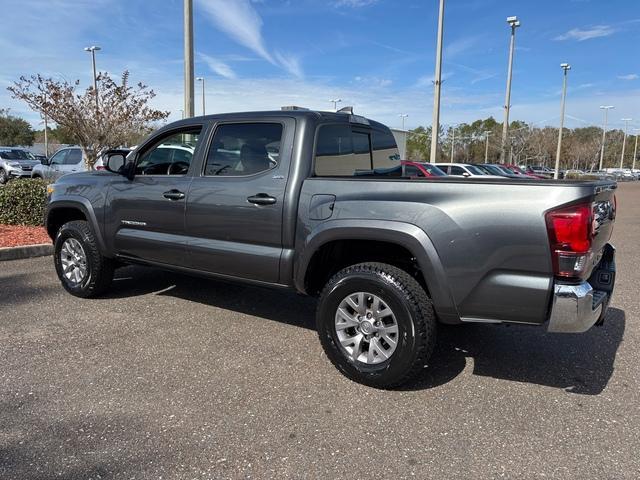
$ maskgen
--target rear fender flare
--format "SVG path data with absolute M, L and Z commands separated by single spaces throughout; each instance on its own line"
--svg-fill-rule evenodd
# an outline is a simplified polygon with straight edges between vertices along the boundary
M 415 257 L 427 284 L 437 313 L 443 321 L 453 323 L 459 322 L 459 317 L 448 281 L 436 250 L 431 240 L 425 232 L 415 225 L 402 222 L 379 220 L 359 220 L 346 219 L 342 220 L 331 220 L 321 224 L 307 236 L 301 248 L 296 248 L 300 253 L 294 266 L 294 285 L 300 291 L 305 291 L 305 278 L 309 264 L 313 256 L 323 245 L 336 240 L 374 240 L 394 243 L 405 248 Z

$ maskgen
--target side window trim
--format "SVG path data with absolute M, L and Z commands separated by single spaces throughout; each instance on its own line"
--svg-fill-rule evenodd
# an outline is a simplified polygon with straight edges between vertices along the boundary
M 201 149 L 203 141 L 202 137 L 206 134 L 209 127 L 206 124 L 196 123 L 192 124 L 178 126 L 159 135 L 156 135 L 143 144 L 141 148 L 136 151 L 131 160 L 134 164 L 134 168 L 137 168 L 138 163 L 143 155 L 147 153 L 150 149 L 155 148 L 161 144 L 162 140 L 186 130 L 192 130 L 200 128 L 199 138 L 195 147 L 189 168 L 189 170 L 184 174 L 175 174 L 171 175 L 163 174 L 155 174 L 145 175 L 145 177 L 183 177 L 188 176 L 192 166 L 197 159 L 198 154 Z
M 199 174 L 199 178 L 232 179 L 245 178 L 247 179 L 262 175 L 269 172 L 272 172 L 280 168 L 283 162 L 279 161 L 276 167 L 251 174 L 245 175 L 206 175 L 206 171 L 210 149 L 215 137 L 216 133 L 221 126 L 227 125 L 254 124 L 260 123 L 265 124 L 280 124 L 282 128 L 281 138 L 281 142 L 285 140 L 287 132 L 287 127 L 285 122 L 280 119 L 266 119 L 261 119 L 231 120 L 216 121 L 211 125 L 206 144 L 206 149 L 204 150 L 203 159 Z M 280 157 L 282 157 L 283 150 L 281 143 L 280 151 Z

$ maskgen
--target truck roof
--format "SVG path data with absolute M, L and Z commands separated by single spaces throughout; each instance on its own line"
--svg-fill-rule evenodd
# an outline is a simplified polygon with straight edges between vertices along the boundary
M 195 123 L 204 121 L 221 120 L 227 121 L 237 119 L 237 120 L 284 117 L 307 119 L 319 123 L 325 122 L 348 123 L 364 125 L 380 128 L 389 128 L 385 125 L 376 121 L 360 115 L 343 112 L 329 112 L 325 111 L 300 109 L 301 110 L 283 110 L 261 111 L 237 112 L 223 113 L 192 117 L 187 119 L 180 120 L 171 123 L 177 125 Z

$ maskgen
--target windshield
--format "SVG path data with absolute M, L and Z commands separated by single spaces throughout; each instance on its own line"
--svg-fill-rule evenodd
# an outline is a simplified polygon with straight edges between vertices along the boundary
M 0 157 L 5 159 L 12 160 L 20 160 L 33 159 L 30 153 L 20 149 L 2 149 L 0 152 Z
M 467 165 L 466 167 L 472 174 L 479 175 L 485 175 L 485 172 L 484 172 L 479 168 L 475 166 L 471 165 Z
M 439 168 L 431 164 L 427 163 L 421 163 L 422 166 L 430 175 L 435 176 L 446 176 L 445 172 Z
M 492 173 L 496 175 L 512 175 L 512 173 L 501 167 L 497 165 L 487 165 L 486 168 Z

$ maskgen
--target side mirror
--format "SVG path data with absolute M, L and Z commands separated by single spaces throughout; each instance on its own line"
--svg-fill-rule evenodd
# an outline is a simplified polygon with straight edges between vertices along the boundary
M 469 177 L 472 176 L 467 172 L 465 172 L 462 174 L 464 178 Z
M 113 173 L 121 174 L 126 161 L 125 156 L 121 153 L 111 153 L 113 154 L 108 154 L 105 160 L 105 169 Z
M 40 163 L 42 164 L 40 165 L 48 166 L 50 164 L 50 160 L 47 158 L 43 158 L 44 159 L 41 159 Z

